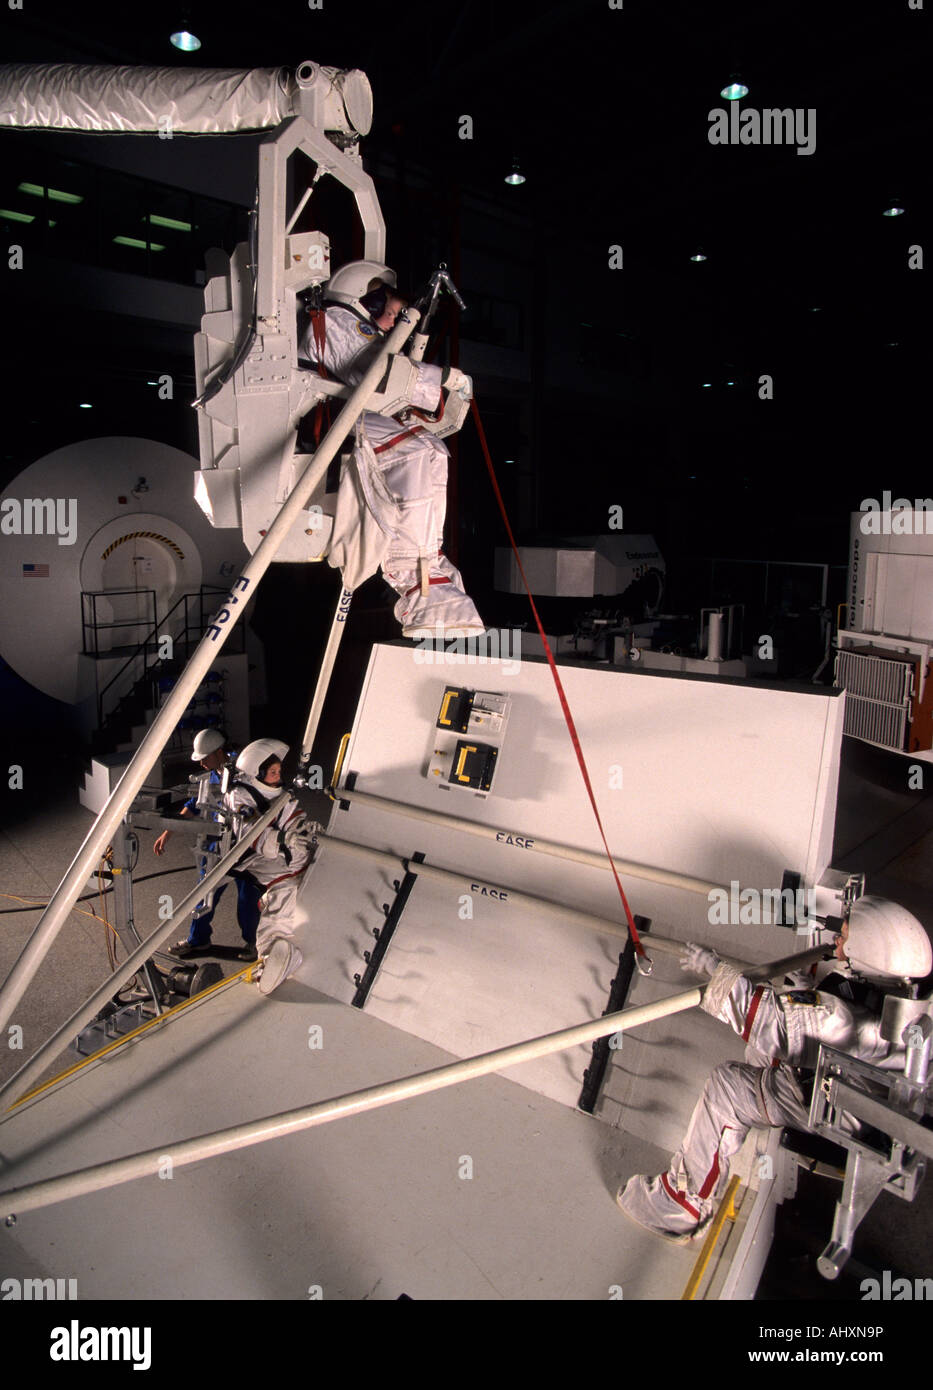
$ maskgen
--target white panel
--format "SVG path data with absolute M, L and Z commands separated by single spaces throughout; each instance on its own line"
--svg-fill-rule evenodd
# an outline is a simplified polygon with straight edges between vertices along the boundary
M 563 667 L 561 671 L 611 845 L 619 856 L 680 871 L 719 883 L 778 888 L 785 867 L 816 878 L 828 864 L 833 827 L 843 699 L 823 689 L 788 691 L 657 675 Z M 464 1056 L 601 1014 L 624 939 L 600 935 L 480 891 L 503 885 L 623 922 L 619 896 L 609 872 L 357 804 L 334 812 L 329 834 L 410 857 L 421 850 L 429 862 L 467 875 L 467 883 L 448 887 L 418 880 L 365 1010 Z M 472 665 L 419 666 L 420 653 L 400 644 L 375 647 L 343 772 L 356 774 L 358 789 L 512 831 L 597 851 L 601 846 L 547 667 L 537 662 Z M 742 1053 L 740 1044 L 723 1027 L 696 1011 L 626 1037 L 606 1091 L 603 1117 L 664 1147 L 675 1147 L 710 1064 Z M 302 979 L 346 1001 L 353 997 L 353 977 L 392 896 L 392 872 L 326 849 L 306 883 L 303 899 L 313 922 Z M 444 687 L 461 677 L 469 687 L 511 694 L 512 714 L 493 794 L 486 799 L 429 785 L 424 774 Z M 706 896 L 627 876 L 625 886 L 633 911 L 651 918 L 657 934 L 718 944 L 724 952 L 752 961 L 778 958 L 795 950 L 795 933 L 779 926 L 711 927 Z M 524 1067 L 515 1079 L 569 1105 L 576 1104 L 588 1049 Z M 693 984 L 659 956 L 651 980 L 638 979 L 633 1003 L 668 995 Z M 473 920 L 459 916 L 463 892 L 472 897 Z M 622 788 L 610 791 L 612 768 L 622 768 Z
M 886 633 L 910 637 L 929 638 L 933 632 L 933 558 L 928 556 L 892 554 L 886 557 L 883 602 L 881 609 L 880 628 Z

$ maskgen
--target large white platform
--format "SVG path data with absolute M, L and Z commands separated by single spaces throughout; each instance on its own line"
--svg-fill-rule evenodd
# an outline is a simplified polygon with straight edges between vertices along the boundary
M 589 1047 L 212 1160 L 27 1214 L 0 1235 L 0 1274 L 78 1279 L 80 1298 L 304 1298 L 317 1287 L 325 1299 L 590 1299 L 679 1298 L 698 1252 L 671 1246 L 630 1226 L 612 1204 L 620 1180 L 664 1167 L 711 1065 L 742 1052 L 728 1030 L 695 1009 L 626 1035 L 613 1060 L 596 1118 L 575 1109 Z M 11 1112 L 0 1125 L 3 1189 L 153 1147 L 298 1107 L 597 1017 L 603 1012 L 623 939 L 480 890 L 497 884 L 622 922 L 621 907 L 609 872 L 355 803 L 334 812 L 323 849 L 302 890 L 302 971 L 267 1000 L 237 980 Z M 776 887 L 786 867 L 814 882 L 830 859 L 842 704 L 831 692 L 764 690 L 741 684 L 564 667 L 563 674 L 612 847 L 619 856 L 741 886 Z M 375 647 L 344 765 L 361 790 L 593 851 L 600 845 L 545 665 L 420 666 L 410 645 Z M 493 796 L 441 792 L 425 777 L 442 690 L 456 681 L 513 695 L 513 712 Z M 794 932 L 778 927 L 710 927 L 706 897 L 627 876 L 633 910 L 652 918 L 657 935 L 708 941 L 749 962 L 781 958 L 796 949 Z M 786 1189 L 780 1167 L 774 1183 L 752 1184 L 713 1277 L 712 1295 L 751 1297 L 767 1248 L 775 1202 Z M 350 842 L 453 869 L 464 882 L 447 884 L 419 876 L 364 1011 L 351 1007 L 354 979 L 400 870 L 348 847 Z M 658 955 L 651 979 L 637 978 L 632 1004 L 678 992 L 689 985 L 672 959 Z M 610 772 L 622 766 L 623 788 L 609 791 Z M 472 919 L 461 914 L 463 894 L 472 898 Z
M 596 668 L 562 667 L 561 672 L 612 851 L 618 856 L 728 885 L 779 889 L 784 868 L 815 883 L 830 861 L 843 702 L 832 690 L 787 690 Z M 352 802 L 348 811 L 335 808 L 327 834 L 410 858 L 415 851 L 464 877 L 450 887 L 420 878 L 412 893 L 365 1010 L 463 1056 L 570 1025 L 603 1013 L 624 941 L 488 894 L 493 885 L 521 891 L 625 924 L 617 889 L 609 872 Z M 514 837 L 540 837 L 596 852 L 602 847 L 547 667 L 543 662 L 425 665 L 407 644 L 376 646 L 341 774 L 361 791 L 508 830 Z M 676 1147 L 711 1065 L 742 1056 L 742 1043 L 723 1027 L 697 1010 L 630 1033 L 617 1053 L 600 1115 L 668 1149 Z M 400 872 L 326 847 L 304 886 L 306 960 L 300 978 L 339 999 L 352 1000 L 354 981 Z M 512 695 L 512 713 L 493 791 L 486 799 L 429 782 L 426 768 L 445 685 L 455 684 Z M 706 896 L 622 875 L 633 912 L 651 918 L 656 935 L 706 943 L 749 963 L 778 959 L 798 948 L 794 931 L 776 926 L 710 926 Z M 588 1046 L 525 1065 L 514 1079 L 566 1104 L 577 1105 Z M 638 977 L 630 1002 L 648 1002 L 693 984 L 659 954 L 650 979 Z M 464 894 L 470 896 L 472 920 L 460 916 Z
M 305 1299 L 316 1284 L 325 1300 L 395 1299 L 403 1292 L 415 1299 L 608 1299 L 615 1284 L 627 1299 L 679 1297 L 697 1255 L 638 1232 L 613 1206 L 614 1188 L 630 1172 L 659 1166 L 661 1151 L 642 1141 L 625 1140 L 596 1121 L 498 1077 L 491 1077 L 177 1170 L 171 1179 L 148 1178 L 21 1216 L 13 1230 L 0 1229 L 0 1274 L 7 1278 L 77 1278 L 80 1299 Z M 0 1126 L 3 1188 L 163 1144 L 170 1155 L 172 1141 L 444 1064 L 450 1055 L 292 981 L 267 1001 L 246 983 L 238 982 L 183 1011 L 157 1033 L 122 1046 L 111 1060 L 92 1063 L 53 1093 L 17 1109 Z M 323 1029 L 323 1048 L 308 1048 L 310 1027 Z

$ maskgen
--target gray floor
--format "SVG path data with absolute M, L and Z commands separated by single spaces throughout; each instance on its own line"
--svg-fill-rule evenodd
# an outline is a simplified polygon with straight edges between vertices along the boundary
M 612 1193 L 630 1172 L 658 1169 L 663 1154 L 645 1141 L 624 1139 L 593 1119 L 494 1076 L 175 1170 L 170 1181 L 154 1175 L 19 1217 L 15 1229 L 0 1232 L 0 1267 L 6 1277 L 77 1277 L 79 1298 L 304 1299 L 315 1285 L 325 1300 L 397 1299 L 402 1292 L 417 1300 L 607 1300 L 614 1285 L 629 1299 L 679 1298 L 698 1252 L 672 1247 L 630 1226 L 614 1207 Z M 48 1134 L 48 1107 L 40 1097 L 7 1118 L 0 1129 L 3 1188 L 154 1146 L 170 1156 L 174 1140 L 445 1064 L 449 1054 L 291 981 L 267 1001 L 239 980 L 220 995 L 184 1010 L 159 1036 L 125 1045 L 113 1060 L 90 1064 L 54 1095 L 55 1134 Z M 308 1028 L 322 1028 L 323 1047 L 308 1049 Z M 172 1105 L 159 1105 L 169 1083 Z

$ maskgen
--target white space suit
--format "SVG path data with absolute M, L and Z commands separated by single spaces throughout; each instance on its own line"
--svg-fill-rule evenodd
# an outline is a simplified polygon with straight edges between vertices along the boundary
M 353 590 L 382 566 L 385 578 L 400 595 L 394 613 L 407 636 L 438 627 L 478 632 L 485 630 L 474 605 L 464 592 L 460 574 L 440 552 L 446 511 L 448 452 L 444 444 L 421 426 L 416 417 L 404 422 L 366 411 L 358 422 L 352 462 L 341 478 L 328 563 L 342 570 L 344 587 Z M 348 307 L 333 304 L 325 311 L 325 341 L 322 355 L 310 325 L 300 346 L 303 357 L 321 364 L 329 377 L 350 386 L 358 384 L 382 346 L 385 334 Z M 415 408 L 433 411 L 440 403 L 441 367 L 418 363 L 417 382 L 410 402 Z M 430 584 L 425 595 L 420 562 L 427 561 Z
M 728 1179 L 730 1158 L 740 1149 L 751 1126 L 807 1128 L 809 1105 L 799 1073 L 815 1068 L 820 1042 L 878 1066 L 903 1067 L 905 1050 L 880 1038 L 880 1019 L 860 1005 L 806 985 L 806 977 L 799 977 L 803 986 L 779 993 L 769 984 L 753 983 L 734 965 L 722 961 L 714 971 L 700 1007 L 729 1026 L 748 1044 L 745 1064 L 726 1063 L 714 1069 L 695 1108 L 683 1142 L 666 1172 L 652 1179 L 641 1175 L 631 1178 L 616 1200 L 624 1212 L 640 1225 L 660 1235 L 685 1239 L 696 1233 L 712 1215 Z
M 304 872 L 313 860 L 316 846 L 315 828 L 294 798 L 289 798 L 271 824 L 262 831 L 251 846 L 251 852 L 240 861 L 240 866 L 262 885 L 262 909 L 256 936 L 257 952 L 265 957 L 277 938 L 291 939 L 294 935 L 298 894 Z M 261 813 L 252 789 L 235 782 L 224 798 L 224 807 L 236 814 L 235 829 L 238 838 L 250 820 Z M 295 947 L 295 969 L 302 960 Z

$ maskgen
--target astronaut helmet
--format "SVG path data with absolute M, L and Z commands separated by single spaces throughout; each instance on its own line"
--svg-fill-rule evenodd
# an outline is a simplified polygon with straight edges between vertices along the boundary
M 289 750 L 289 745 L 279 740 L 265 738 L 253 741 L 244 748 L 237 759 L 236 766 L 243 780 L 269 800 L 280 794 L 282 787 L 267 784 L 263 779 L 270 765 L 274 762 L 282 762 Z
M 213 753 L 224 748 L 226 743 L 225 736 L 219 730 L 207 728 L 199 731 L 194 740 L 191 757 L 192 761 L 199 762 Z
M 325 286 L 325 299 L 349 307 L 366 320 L 377 318 L 384 312 L 388 291 L 397 288 L 397 274 L 384 264 L 367 260 L 361 260 L 348 263 L 335 272 Z
M 845 954 L 852 969 L 856 974 L 879 981 L 893 981 L 907 979 L 922 979 L 933 970 L 933 948 L 924 926 L 908 911 L 893 901 L 874 895 L 867 895 L 858 899 L 852 908 L 848 922 L 848 936 L 844 946 Z

